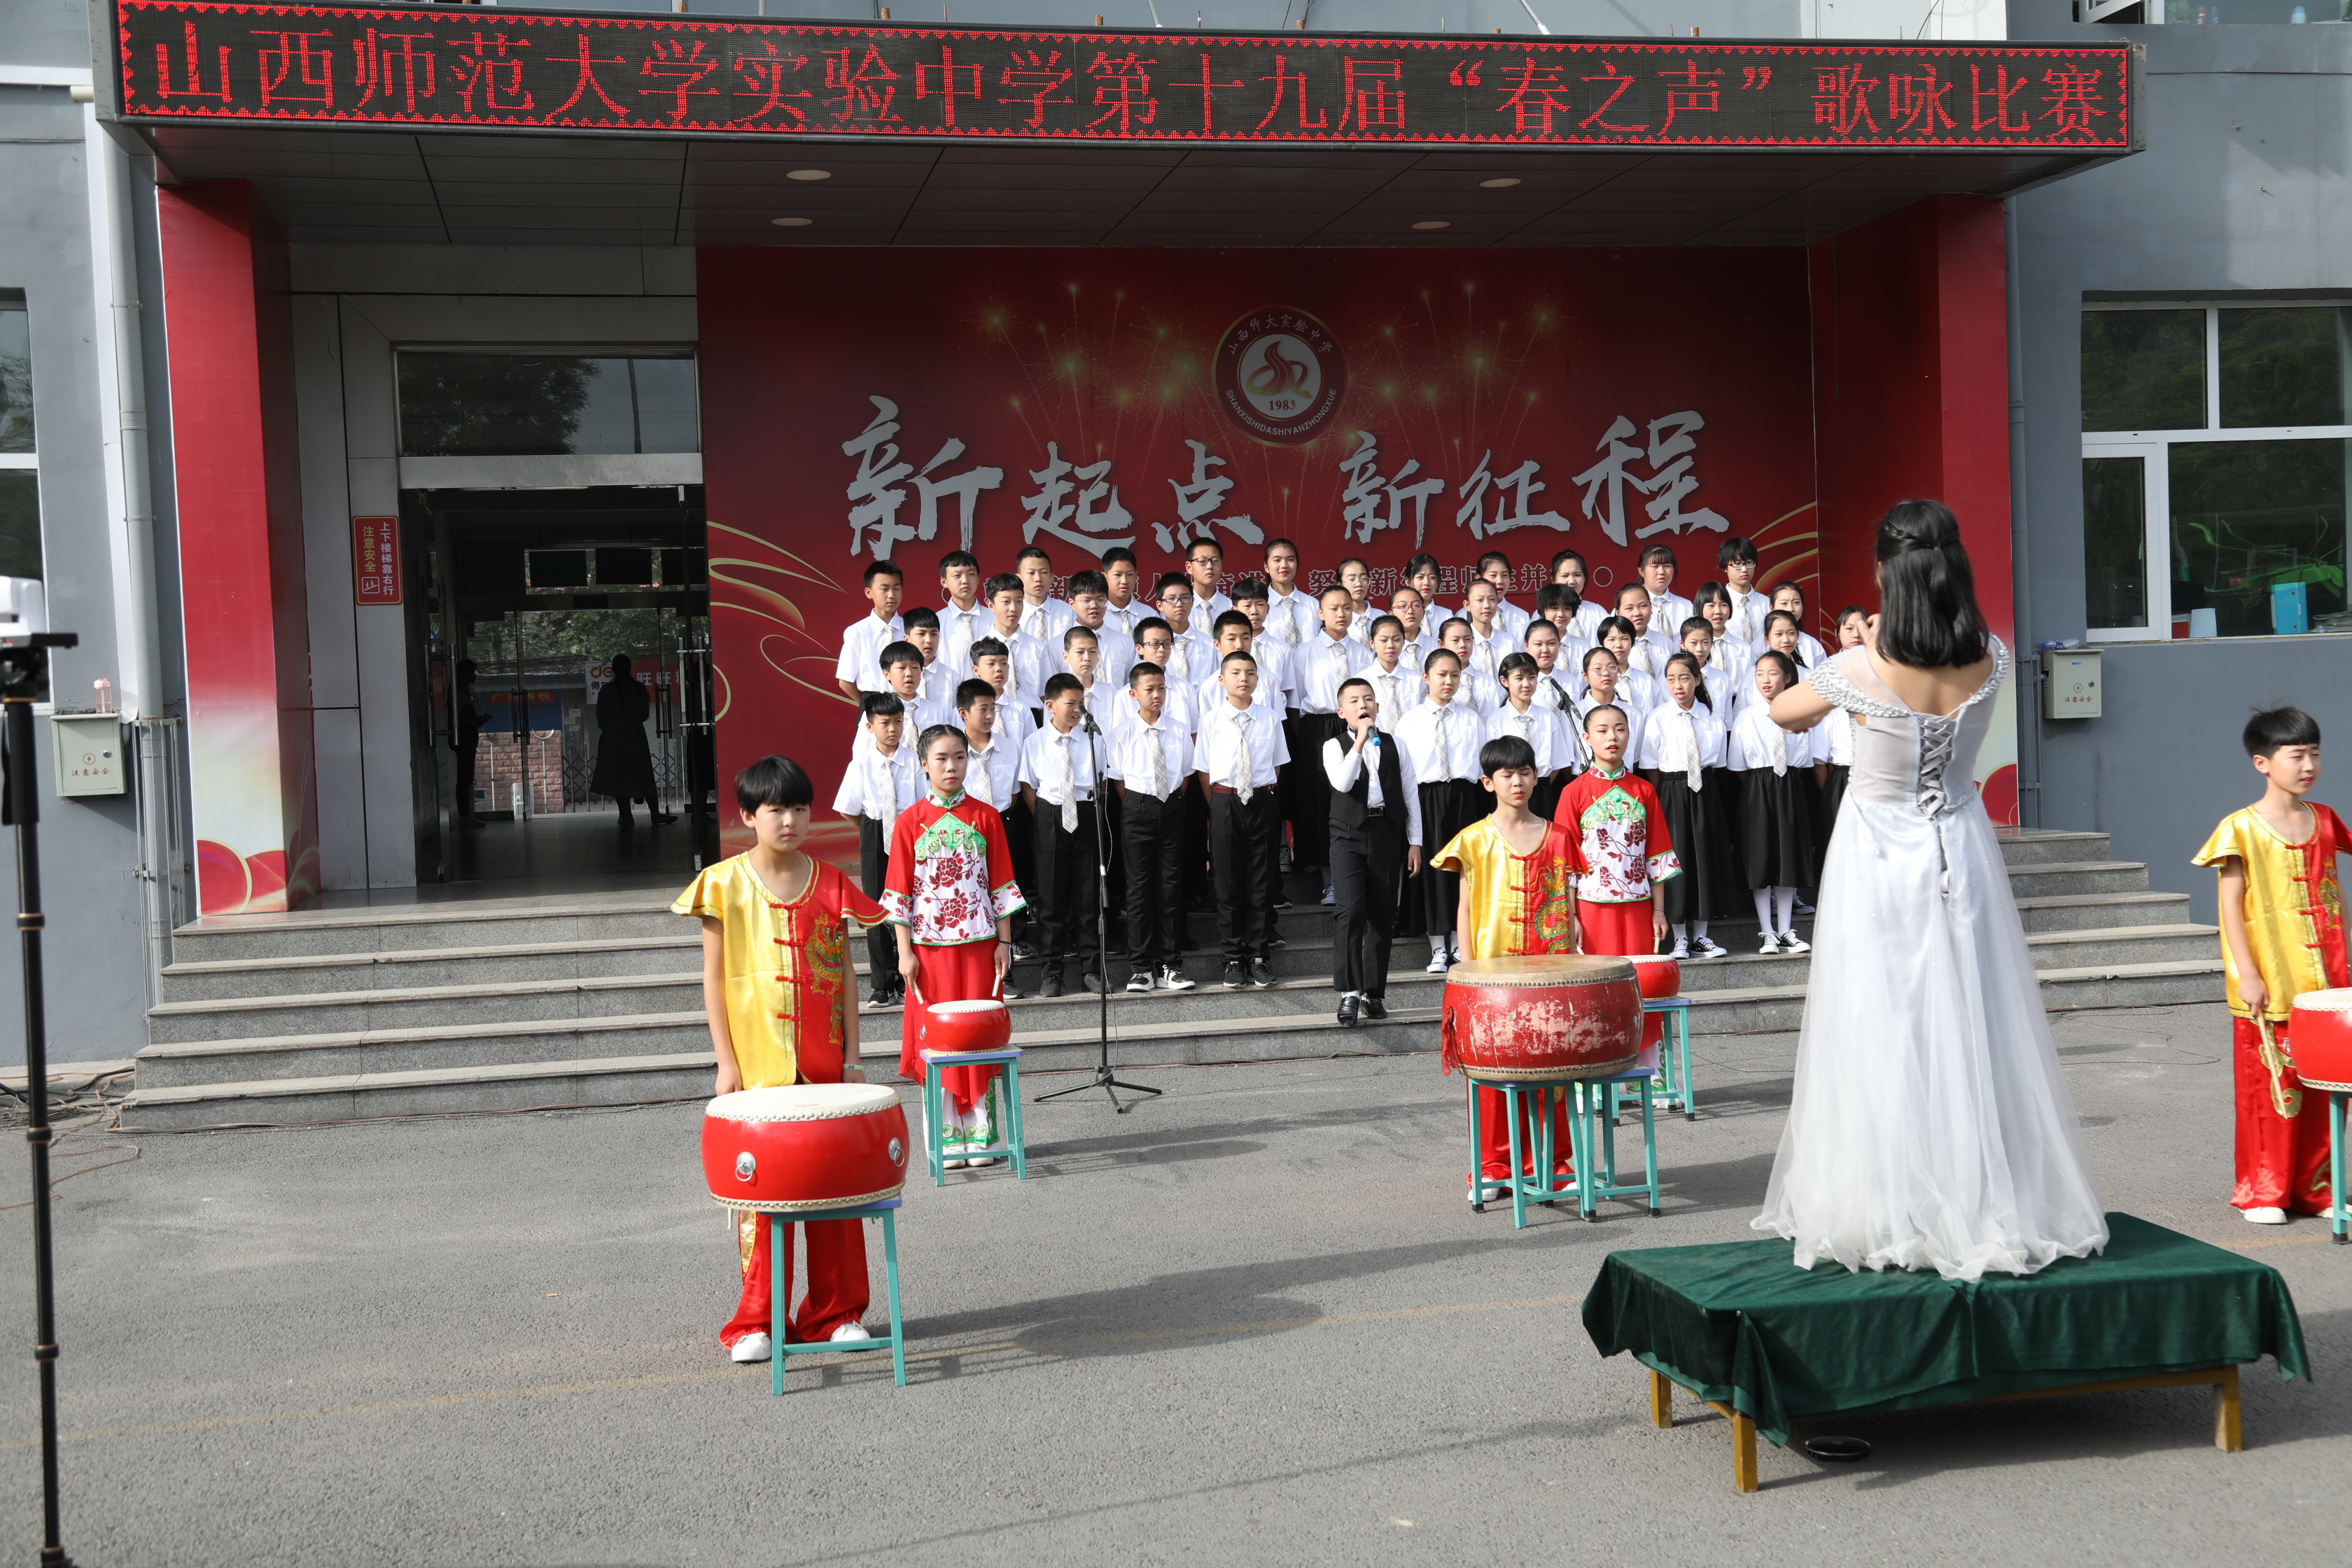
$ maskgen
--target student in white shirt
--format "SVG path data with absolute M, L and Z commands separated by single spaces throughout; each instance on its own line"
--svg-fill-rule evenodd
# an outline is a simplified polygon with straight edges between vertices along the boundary
M 1217 663 L 1212 637 L 1198 622 L 1194 595 L 1190 580 L 1181 574 L 1163 574 L 1155 588 L 1155 604 L 1171 633 L 1172 647 L 1165 667 L 1171 687 L 1181 685 L 1189 689 L 1214 678 Z
M 1698 617 L 1707 623 L 1710 633 L 1709 669 L 1727 681 L 1735 696 L 1726 711 L 1727 724 L 1753 700 L 1751 674 L 1756 656 L 1762 647 L 1760 640 L 1754 644 L 1731 636 L 1725 629 L 1732 609 L 1729 595 L 1721 584 L 1710 583 L 1701 584 L 1693 596 Z
M 1855 737 L 1853 714 L 1843 709 L 1833 710 L 1811 733 L 1817 736 L 1816 756 L 1824 765 L 1817 842 L 1825 850 L 1832 836 L 1851 777 Z M 1857 605 L 1842 611 L 1836 627 L 1841 651 L 1863 645 L 1868 612 Z M 1769 624 L 1768 639 L 1775 633 L 1794 633 L 1795 617 L 1785 612 L 1775 612 L 1776 620 Z M 1800 666 L 1800 679 L 1807 679 L 1807 672 Z
M 1567 782 L 1575 752 L 1559 710 L 1534 700 L 1540 671 L 1532 657 L 1522 651 L 1506 656 L 1499 672 L 1506 700 L 1487 715 L 1484 738 L 1487 741 L 1507 735 L 1526 740 L 1535 752 L 1537 786 L 1528 809 L 1548 821 Z
M 1499 618 L 1500 592 L 1491 579 L 1474 579 L 1465 595 L 1465 616 L 1472 629 L 1471 647 L 1465 657 L 1465 679 L 1492 683 L 1499 680 L 1501 661 L 1518 647 L 1517 637 L 1505 628 Z
M 982 595 L 982 576 L 974 555 L 959 549 L 942 556 L 940 568 L 942 604 L 937 613 L 940 637 L 938 658 L 954 672 L 958 681 L 971 677 L 971 644 L 988 635 L 993 621 L 992 612 Z
M 1442 605 L 1437 597 L 1444 574 L 1434 556 L 1419 552 L 1409 559 L 1402 574 L 1402 585 L 1411 586 L 1420 595 L 1423 606 L 1423 626 L 1432 637 L 1445 620 L 1460 613 L 1459 607 Z M 1408 622 L 1408 641 L 1413 637 L 1412 623 Z
M 1727 730 L 1741 705 L 1741 690 L 1732 673 L 1715 661 L 1711 630 L 1704 617 L 1693 616 L 1682 624 L 1682 650 L 1698 658 L 1707 698 L 1721 724 Z
M 1255 660 L 1253 637 L 1247 616 L 1239 610 L 1228 610 L 1217 616 L 1213 656 L 1221 661 L 1225 655 L 1237 651 L 1250 653 Z M 1286 718 L 1282 693 L 1266 677 L 1265 664 L 1258 663 L 1252 702 L 1278 723 Z M 1224 689 L 1220 663 L 1217 675 L 1197 685 L 1192 691 L 1195 713 L 1205 714 L 1220 703 Z
M 1589 593 L 1589 570 L 1583 555 L 1574 550 L 1562 550 L 1551 558 L 1552 584 L 1568 588 L 1576 595 L 1579 602 L 1573 617 L 1575 625 L 1573 635 L 1582 637 L 1584 646 L 1597 646 L 1600 624 L 1612 612 L 1601 596 Z
M 1193 589 L 1194 613 L 1202 621 L 1213 624 L 1216 616 L 1234 607 L 1232 600 L 1218 588 L 1223 564 L 1222 547 L 1213 539 L 1196 539 L 1188 545 L 1185 557 L 1185 572 Z
M 887 691 L 866 693 L 859 700 L 865 743 L 854 746 L 834 804 L 835 812 L 858 822 L 861 883 L 870 897 L 880 898 L 887 875 L 888 847 L 898 812 L 920 799 L 925 784 L 915 760 L 916 743 L 905 736 L 905 706 L 897 695 Z M 869 994 L 866 1005 L 869 1010 L 896 1005 L 903 1000 L 904 989 L 898 964 L 895 935 L 886 924 L 868 931 Z
M 1112 637 L 1131 646 L 1139 623 L 1157 613 L 1152 605 L 1138 595 L 1141 574 L 1133 551 L 1117 545 L 1104 553 L 1100 569 L 1105 580 L 1107 595 L 1102 629 Z
M 1019 804 L 1020 746 L 997 731 L 998 693 L 989 681 L 975 676 L 961 683 L 957 692 L 958 715 L 967 743 L 969 762 L 965 785 L 967 792 L 1005 816 L 1010 830 L 1011 814 Z
M 1622 586 L 1616 599 L 1617 617 L 1627 622 L 1634 637 L 1628 670 L 1662 678 L 1665 662 L 1679 647 L 1679 621 L 1670 628 L 1657 618 L 1654 604 L 1645 589 L 1636 583 Z
M 1034 821 L 1039 958 L 1043 971 L 1039 994 L 1049 998 L 1063 994 L 1065 964 L 1073 955 L 1077 959 L 1084 990 L 1102 990 L 1107 984 L 1097 964 L 1096 896 L 1100 862 L 1097 837 L 1095 781 L 1106 760 L 1081 724 L 1082 688 L 1077 677 L 1064 672 L 1049 678 L 1045 693 L 1045 721 L 1024 743 L 1021 773 L 1022 792 Z
M 1639 558 L 1639 575 L 1652 605 L 1652 626 L 1666 629 L 1670 634 L 1695 613 L 1691 600 L 1672 591 L 1678 567 L 1673 548 L 1664 544 L 1652 544 L 1643 550 Z
M 1516 644 L 1522 638 L 1526 626 L 1533 617 L 1529 611 L 1516 605 L 1509 598 L 1513 570 L 1507 555 L 1498 551 L 1489 551 L 1479 556 L 1475 570 L 1478 577 L 1494 584 L 1496 594 L 1495 622 Z
M 1274 905 L 1279 897 L 1278 855 L 1280 819 L 1276 791 L 1282 766 L 1290 761 L 1278 722 L 1254 702 L 1257 666 L 1248 652 L 1226 653 L 1219 668 L 1223 703 L 1202 715 L 1195 756 L 1198 782 L 1208 796 L 1210 847 L 1224 963 L 1223 983 L 1229 988 L 1276 984 L 1269 960 Z
M 1724 630 L 1757 649 L 1764 645 L 1764 622 L 1771 607 L 1769 596 L 1759 590 L 1756 583 L 1759 559 L 1754 542 L 1746 537 L 1737 536 L 1725 539 L 1717 548 L 1717 563 L 1729 608 Z
M 837 687 L 852 702 L 858 700 L 863 694 L 884 689 L 878 656 L 885 644 L 901 639 L 904 631 L 898 609 L 903 594 L 904 577 L 902 569 L 892 563 L 878 561 L 869 563 L 863 574 L 864 592 L 871 612 L 845 630 L 835 672 Z
M 1168 661 L 1175 644 L 1172 631 L 1164 620 L 1155 616 L 1139 621 L 1135 646 L 1135 663 L 1150 662 L 1162 670 L 1166 719 L 1190 735 L 1196 730 L 1198 705 L 1193 689 L 1167 676 Z M 1130 664 L 1130 682 L 1113 705 L 1113 717 L 1103 725 L 1109 731 L 1132 721 L 1138 714 Z
M 1126 671 L 1134 659 L 1132 637 L 1111 636 L 1107 625 L 1108 590 L 1102 574 L 1087 571 L 1073 574 L 1069 584 L 1069 597 L 1075 626 L 1094 633 L 1097 643 L 1097 668 L 1100 680 L 1117 689 L 1124 689 Z
M 1338 692 L 1339 732 L 1323 742 L 1320 770 L 1329 793 L 1329 854 L 1335 887 L 1334 988 L 1339 994 L 1338 1023 L 1353 1027 L 1360 1017 L 1385 1018 L 1385 987 L 1396 921 L 1406 878 L 1418 873 L 1422 851 L 1418 782 L 1402 746 L 1379 726 L 1380 707 L 1370 680 L 1360 676 L 1348 679 Z M 1375 623 L 1374 637 L 1400 639 L 1391 616 Z
M 1622 674 L 1613 655 L 1605 647 L 1594 647 L 1585 651 L 1582 675 L 1583 695 L 1573 703 L 1567 716 L 1573 738 L 1583 748 L 1586 718 L 1596 706 L 1613 705 L 1624 714 L 1627 735 L 1624 755 L 1637 758 L 1646 709 L 1618 689 Z M 1583 754 L 1583 765 L 1591 765 L 1589 749 Z
M 1576 676 L 1572 668 L 1561 663 L 1562 639 L 1557 625 L 1546 618 L 1539 617 L 1530 621 L 1523 640 L 1524 650 L 1537 667 L 1534 702 L 1556 712 L 1567 713 L 1572 706 Z
M 1592 637 L 1582 626 L 1583 606 L 1574 591 L 1562 584 L 1549 584 L 1538 591 L 1538 614 L 1519 634 L 1523 647 L 1538 620 L 1551 625 L 1562 644 L 1562 658 L 1571 665 L 1585 647 L 1592 646 Z M 1590 624 L 1597 629 L 1597 616 Z
M 1350 557 L 1342 561 L 1337 569 L 1337 585 L 1347 590 L 1350 599 L 1350 610 L 1346 636 L 1360 643 L 1368 640 L 1370 626 L 1374 611 L 1369 595 L 1371 575 L 1369 563 L 1360 557 Z
M 1428 619 L 1429 601 L 1418 589 L 1408 584 L 1399 587 L 1391 599 L 1391 615 L 1399 621 L 1403 641 L 1400 660 L 1417 672 L 1437 647 L 1436 626 Z
M 1621 616 L 1612 616 L 1602 623 L 1599 638 L 1601 647 L 1611 653 L 1619 672 L 1618 686 L 1623 699 L 1646 710 L 1656 708 L 1664 699 L 1664 687 L 1654 674 L 1633 668 L 1633 660 L 1649 655 L 1649 646 L 1638 640 L 1639 633 L 1630 621 Z
M 1112 686 L 1100 676 L 1100 643 L 1095 633 L 1084 626 L 1074 625 L 1063 633 L 1063 661 L 1066 671 L 1078 679 L 1083 707 L 1095 717 L 1097 726 L 1108 731 L 1122 689 Z
M 1455 700 L 1461 674 L 1460 656 L 1443 647 L 1429 658 L 1424 668 L 1429 700 L 1397 721 L 1395 734 L 1418 780 L 1423 842 L 1441 847 L 1487 811 L 1478 759 L 1484 738 L 1483 717 Z M 1432 949 L 1428 973 L 1443 974 L 1458 948 L 1456 927 L 1459 875 L 1434 870 L 1426 856 L 1404 907 L 1401 935 L 1427 935 Z
M 1827 763 L 1819 752 L 1822 729 L 1791 733 L 1771 721 L 1770 700 L 1797 679 L 1794 660 L 1769 647 L 1757 660 L 1752 676 L 1757 699 L 1747 703 L 1727 737 L 1727 766 L 1744 773 L 1739 796 L 1738 841 L 1745 880 L 1752 890 L 1764 954 L 1810 951 L 1792 927 L 1798 887 L 1814 880 L 1818 790 L 1826 778 Z
M 1727 952 L 1707 936 L 1708 921 L 1730 908 L 1738 876 L 1727 818 L 1724 727 L 1705 694 L 1699 658 L 1685 651 L 1672 656 L 1665 678 L 1668 699 L 1645 721 L 1638 763 L 1656 788 L 1684 874 L 1668 881 L 1664 912 L 1675 937 L 1674 957 L 1724 957 Z
M 1127 692 L 1135 716 L 1114 732 L 1109 743 L 1109 773 L 1119 799 L 1129 942 L 1132 959 L 1129 992 L 1184 991 L 1195 985 L 1184 973 L 1182 955 L 1190 942 L 1182 881 L 1187 803 L 1185 782 L 1193 771 L 1192 737 L 1166 710 L 1165 673 L 1153 662 L 1139 661 L 1129 668 Z
M 919 694 L 931 702 L 951 709 L 955 689 L 961 678 L 940 656 L 941 632 L 937 613 L 925 606 L 916 605 L 902 612 L 905 637 L 924 658 Z
M 1372 658 L 1355 672 L 1371 685 L 1378 713 L 1391 730 L 1394 724 L 1425 700 L 1427 688 L 1420 661 L 1406 663 L 1404 633 L 1401 621 L 1391 614 L 1375 617 L 1369 642 Z
M 1008 663 L 1007 683 L 1002 688 L 1007 698 L 1025 709 L 1032 727 L 1040 721 L 1043 682 L 1059 669 L 1058 632 L 1052 648 L 1022 630 L 1021 616 L 1024 599 L 1020 580 L 1009 574 L 990 577 L 983 591 L 993 618 L 986 638 L 1003 645 Z
M 998 695 L 993 731 L 1018 748 L 1037 725 L 1032 715 L 1032 704 L 1013 683 L 1011 656 L 1003 643 L 992 637 L 983 637 L 973 645 L 972 658 L 975 678 L 988 682 Z
M 1045 647 L 1058 647 L 1061 632 L 1075 621 L 1067 602 L 1052 596 L 1054 572 L 1049 554 L 1043 548 L 1031 543 L 1017 552 L 1014 574 L 1022 584 L 1023 596 L 1019 623 L 1020 629 Z
M 1793 581 L 1784 580 L 1775 585 L 1772 591 L 1773 608 L 1788 611 L 1795 616 L 1799 628 L 1799 663 L 1807 670 L 1816 668 L 1828 657 L 1822 645 L 1803 629 L 1807 611 L 1806 595 L 1801 586 Z M 1840 619 L 1842 626 L 1845 616 L 1842 614 Z
M 1318 599 L 1318 626 L 1296 652 L 1297 720 L 1289 727 L 1294 755 L 1306 762 L 1320 756 L 1323 742 L 1337 731 L 1337 694 L 1341 682 L 1359 672 L 1370 657 L 1369 647 L 1352 637 L 1353 598 L 1344 584 L 1324 588 Z M 1285 782 L 1283 809 L 1290 826 L 1293 868 L 1323 870 L 1323 902 L 1329 903 L 1336 898 L 1328 868 L 1329 789 L 1311 764 L 1292 770 Z
M 1297 583 L 1301 560 L 1296 543 L 1286 538 L 1276 538 L 1265 545 L 1265 566 L 1268 587 L 1268 616 L 1265 624 L 1269 636 L 1294 648 L 1303 643 L 1320 622 L 1317 596 L 1301 589 Z
M 1261 687 L 1272 687 L 1276 707 L 1292 710 L 1299 708 L 1295 647 L 1266 633 L 1271 604 L 1269 589 L 1262 579 L 1245 576 L 1234 584 L 1233 609 L 1245 616 L 1251 626 L 1250 651 L 1259 663 Z
M 1448 619 L 1439 629 L 1439 650 L 1454 653 L 1459 665 L 1459 702 L 1478 716 L 1482 725 L 1485 714 L 1502 700 L 1502 690 L 1498 679 L 1472 667 L 1472 653 L 1475 632 L 1468 620 L 1458 616 Z
M 904 640 L 889 644 L 881 651 L 880 659 L 885 687 L 900 700 L 909 742 L 924 730 L 939 724 L 955 725 L 956 720 L 951 701 L 926 697 L 923 688 L 927 666 L 917 645 Z

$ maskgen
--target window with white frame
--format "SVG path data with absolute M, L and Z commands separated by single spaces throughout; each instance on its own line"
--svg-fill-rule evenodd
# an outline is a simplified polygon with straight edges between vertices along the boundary
M 2352 310 L 2332 303 L 2136 303 L 2086 306 L 2081 319 L 2085 612 L 2091 637 L 2108 641 L 2184 636 L 2210 611 L 2214 636 L 2258 636 L 2310 626 L 2346 611 L 2347 463 L 2352 465 Z
M 39 505 L 29 343 L 29 315 L 22 291 L 0 290 L 0 576 L 39 578 L 43 574 Z

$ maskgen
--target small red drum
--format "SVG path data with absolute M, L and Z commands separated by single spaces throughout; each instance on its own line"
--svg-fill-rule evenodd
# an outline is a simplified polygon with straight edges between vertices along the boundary
M 1680 983 L 1680 968 L 1678 960 L 1667 955 L 1636 955 L 1629 958 L 1635 969 L 1637 981 L 1643 999 L 1649 1001 L 1671 999 L 1679 995 Z
M 1012 1032 L 1009 1013 L 1002 1001 L 990 999 L 931 1004 L 916 1014 L 917 1049 L 957 1053 L 1001 1050 L 1009 1047 Z
M 707 1105 L 701 1151 L 707 1183 L 714 1200 L 732 1209 L 782 1213 L 853 1206 L 897 1195 L 905 1184 L 909 1138 L 906 1117 L 894 1090 L 881 1085 L 818 1083 L 754 1089 L 715 1098 Z
M 2296 1074 L 2305 1087 L 2322 1091 L 2352 1092 L 2352 989 L 2332 989 L 2299 994 L 2293 1001 L 2288 1042 Z
M 1633 963 L 1626 958 L 1565 955 L 1526 955 L 1465 962 L 1449 969 L 1442 1009 L 1443 1065 L 1448 1072 L 1458 1064 L 1472 1079 L 1486 1081 L 1549 1081 L 1608 1076 L 1631 1069 L 1640 1051 L 1643 1034 L 1643 996 Z

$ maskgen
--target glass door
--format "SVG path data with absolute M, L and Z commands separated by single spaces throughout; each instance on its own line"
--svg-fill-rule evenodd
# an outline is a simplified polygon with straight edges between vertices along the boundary
M 2172 637 L 2173 598 L 2169 570 L 2168 476 L 2162 442 L 2084 442 L 2082 463 L 2085 612 L 2089 636 L 2094 641 L 2160 640 Z

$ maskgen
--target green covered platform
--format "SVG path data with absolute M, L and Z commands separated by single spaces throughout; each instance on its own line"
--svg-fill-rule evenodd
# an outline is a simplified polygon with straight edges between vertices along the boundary
M 1853 1273 L 1828 1262 L 1805 1272 L 1793 1268 L 1791 1243 L 1777 1239 L 1618 1252 L 1607 1257 L 1582 1305 L 1584 1326 L 1602 1356 L 1629 1352 L 1652 1372 L 1652 1415 L 1659 1426 L 1672 1425 L 1672 1386 L 1680 1385 L 1732 1420 L 1738 1489 L 1756 1489 L 1755 1434 L 1784 1446 L 1794 1425 L 1835 1415 L 2035 1395 L 2207 1384 L 2217 1388 L 2216 1443 L 2238 1448 L 2237 1367 L 2269 1355 L 2284 1377 L 2310 1377 L 2300 1325 L 2286 1282 L 2273 1268 L 2125 1214 L 2109 1214 L 2110 1245 L 2102 1257 L 2060 1260 L 2033 1277 L 1991 1276 L 1972 1283 L 1899 1271 Z

